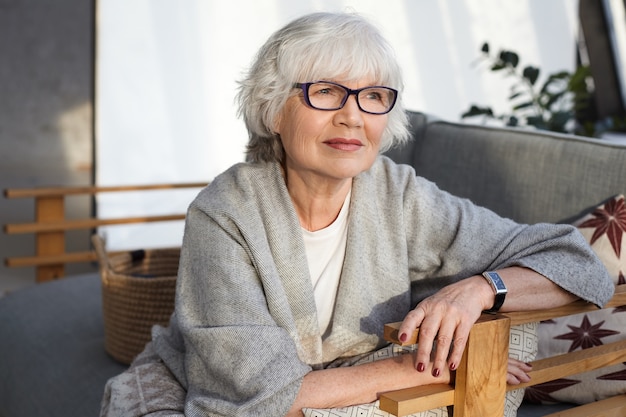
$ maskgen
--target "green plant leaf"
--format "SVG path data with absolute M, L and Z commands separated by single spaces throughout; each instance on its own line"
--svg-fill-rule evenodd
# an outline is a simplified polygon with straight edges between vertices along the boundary
M 571 76 L 570 72 L 566 71 L 559 71 L 559 72 L 551 74 L 550 77 L 550 78 L 559 79 L 567 79 Z
M 463 118 L 485 115 L 483 116 L 494 117 L 493 110 L 489 107 L 482 107 L 475 105 L 471 105 L 470 109 L 461 115 L 461 118 L 465 119 Z
M 563 133 L 567 133 L 566 125 L 573 115 L 570 111 L 557 111 L 559 112 L 554 112 L 548 122 L 548 128 L 549 130 Z
M 558 91 L 563 91 L 567 89 L 567 81 L 570 73 L 556 73 L 550 75 L 541 88 L 540 93 L 550 93 L 553 86 L 554 90 L 551 92 Z
M 533 106 L 535 104 L 531 101 L 529 101 L 517 105 L 513 107 L 514 112 L 515 111 Z
M 540 72 L 539 68 L 531 66 L 528 66 L 524 68 L 523 73 L 523 77 L 529 82 L 531 86 L 534 86 L 539 76 Z
M 596 116 L 589 113 L 593 91 L 593 86 L 588 81 L 591 74 L 588 66 L 578 66 L 574 72 L 560 71 L 548 75 L 537 92 L 541 72 L 539 67 L 527 66 L 521 71 L 516 71 L 521 59 L 518 54 L 509 50 L 500 50 L 498 55 L 489 55 L 491 50 L 488 42 L 484 42 L 481 47 L 482 61 L 487 61 L 491 71 L 495 72 L 505 70 L 506 77 L 513 77 L 513 81 L 508 94 L 508 99 L 512 107 L 510 114 L 501 114 L 495 115 L 490 107 L 473 106 L 461 117 L 483 116 L 496 119 L 509 126 L 525 125 L 547 130 L 561 131 L 570 130 L 591 136 L 608 128 L 600 122 L 595 120 Z M 626 117 L 621 124 L 622 130 L 626 130 Z
M 591 76 L 590 69 L 588 66 L 579 66 L 569 79 L 567 88 L 571 91 L 578 95 L 583 95 L 587 97 L 590 95 L 588 89 L 587 78 Z
M 518 126 L 519 122 L 518 118 L 512 115 L 510 116 L 509 116 L 507 121 L 506 124 L 507 126 L 514 127 Z
M 546 93 L 542 95 L 542 99 L 539 101 L 541 102 L 543 107 L 546 109 L 550 110 L 554 104 L 558 102 L 560 100 L 565 96 L 567 92 L 564 90 L 554 93 L 546 92 Z M 545 96 L 546 100 L 542 100 Z
M 547 125 L 544 120 L 541 116 L 530 116 L 526 119 L 526 123 L 539 129 L 547 130 Z
M 504 50 L 500 52 L 499 58 L 504 64 L 509 65 L 514 68 L 516 68 L 519 62 L 519 58 L 518 54 L 512 51 L 508 51 Z

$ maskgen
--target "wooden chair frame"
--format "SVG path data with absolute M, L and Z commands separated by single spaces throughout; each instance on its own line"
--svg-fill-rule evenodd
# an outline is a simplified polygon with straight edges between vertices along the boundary
M 531 381 L 520 385 L 506 385 L 506 378 L 510 330 L 512 326 L 597 310 L 596 306 L 581 300 L 558 308 L 534 311 L 493 314 L 483 314 L 473 327 L 462 359 L 456 373 L 455 380 L 449 385 L 433 385 L 417 387 L 384 393 L 380 398 L 380 408 L 394 415 L 402 416 L 444 406 L 453 406 L 454 417 L 503 417 L 506 392 L 612 365 L 626 361 L 626 340 L 538 360 L 532 362 Z M 626 394 L 580 406 L 549 416 L 590 417 L 620 417 L 626 415 Z M 418 330 L 403 344 L 398 339 L 399 323 L 392 323 L 385 326 L 385 338 L 390 342 L 403 345 L 416 344 Z M 626 284 L 617 286 L 615 294 L 605 308 L 611 308 L 626 305 Z
M 20 234 L 31 233 L 35 235 L 35 256 L 15 257 L 5 259 L 5 265 L 9 267 L 36 266 L 36 282 L 42 282 L 60 278 L 65 275 L 65 264 L 70 263 L 93 262 L 97 260 L 94 250 L 68 253 L 65 248 L 66 232 L 72 230 L 87 230 L 103 226 L 181 220 L 185 219 L 185 213 L 154 216 L 129 217 L 110 219 L 100 219 L 93 217 L 85 219 L 67 219 L 65 214 L 66 198 L 73 195 L 87 195 L 94 196 L 101 193 L 179 189 L 204 187 L 208 183 L 181 183 L 173 184 L 137 185 L 100 187 L 89 186 L 85 187 L 58 187 L 23 189 L 6 189 L 3 194 L 7 198 L 35 198 L 35 208 L 34 223 L 8 224 L 4 225 L 4 233 L 9 234 Z

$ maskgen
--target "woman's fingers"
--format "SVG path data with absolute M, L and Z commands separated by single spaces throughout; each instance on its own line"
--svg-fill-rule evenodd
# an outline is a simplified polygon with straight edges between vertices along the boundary
M 528 374 L 532 369 L 531 365 L 518 360 L 517 359 L 509 358 L 508 362 L 507 373 L 507 383 L 511 385 L 516 385 L 521 383 L 525 383 L 530 381 L 530 377 Z
M 456 370 L 461 360 L 466 344 L 469 337 L 469 333 L 473 324 L 473 321 L 464 321 L 459 324 L 456 330 L 451 350 L 450 351 L 447 363 L 448 367 L 452 370 Z
M 431 297 L 424 300 L 413 310 L 408 313 L 399 329 L 399 337 L 402 342 L 409 340 L 415 330 L 419 328 L 418 348 L 415 358 L 415 366 L 419 373 L 431 368 L 428 363 L 432 362 L 432 374 L 436 377 L 444 374 L 446 366 L 452 370 L 456 370 L 461 359 L 471 329 L 477 318 L 471 309 L 464 308 L 464 303 L 453 302 L 449 301 L 454 297 Z M 533 369 L 529 364 L 515 359 L 509 359 L 507 370 L 507 383 L 513 385 L 527 382 L 531 379 L 528 373 Z
M 411 310 L 405 317 L 399 329 L 399 334 L 398 339 L 403 343 L 409 341 L 416 329 L 420 326 L 425 315 L 419 304 L 415 309 Z
M 421 372 L 428 368 L 428 363 L 433 362 L 432 372 L 434 376 L 441 374 L 441 370 L 445 367 L 455 370 L 460 362 L 471 328 L 480 315 L 481 307 L 474 298 L 467 295 L 472 293 L 465 286 L 471 282 L 467 281 L 456 283 L 444 288 L 432 296 L 425 299 L 417 305 L 415 309 L 408 313 L 399 329 L 399 337 L 402 342 L 409 340 L 415 329 L 419 327 L 418 347 L 416 357 L 416 369 Z

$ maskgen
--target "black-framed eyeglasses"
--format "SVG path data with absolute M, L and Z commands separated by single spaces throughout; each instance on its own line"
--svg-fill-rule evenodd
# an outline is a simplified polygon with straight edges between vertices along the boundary
M 317 82 L 299 83 L 295 83 L 293 88 L 301 88 L 304 94 L 304 99 L 307 105 L 315 109 L 328 111 L 341 109 L 347 101 L 350 95 L 355 95 L 358 107 L 362 111 L 366 113 L 380 115 L 385 114 L 392 110 L 397 100 L 398 91 L 392 88 L 384 86 L 370 86 L 354 90 L 333 82 L 325 81 L 315 81 Z

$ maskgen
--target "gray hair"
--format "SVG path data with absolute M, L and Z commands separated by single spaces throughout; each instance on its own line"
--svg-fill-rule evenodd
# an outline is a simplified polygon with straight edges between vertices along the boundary
M 259 50 L 245 78 L 240 82 L 237 97 L 239 116 L 243 118 L 249 133 L 249 141 L 247 145 L 247 160 L 252 161 L 283 161 L 284 152 L 279 136 L 273 131 L 274 121 L 289 97 L 299 92 L 293 88 L 293 83 L 335 79 L 339 76 L 352 80 L 371 76 L 377 84 L 389 86 L 401 92 L 403 88 L 401 71 L 391 47 L 376 27 L 362 17 L 352 13 L 320 13 L 306 15 L 293 21 L 273 34 Z M 409 138 L 408 119 L 400 96 L 395 106 L 388 115 L 388 124 L 382 135 L 380 152 L 385 151 Z

